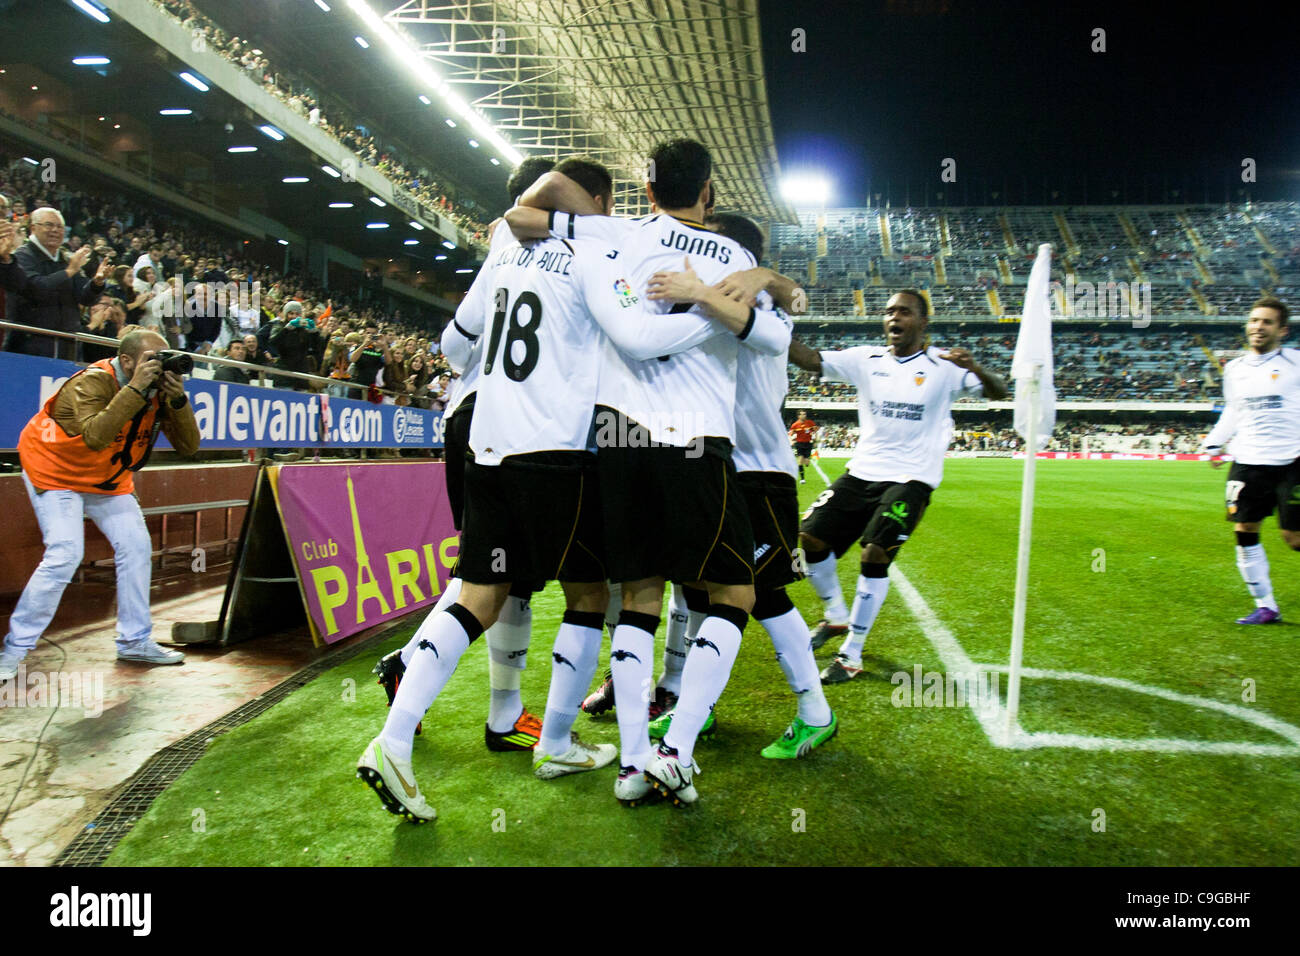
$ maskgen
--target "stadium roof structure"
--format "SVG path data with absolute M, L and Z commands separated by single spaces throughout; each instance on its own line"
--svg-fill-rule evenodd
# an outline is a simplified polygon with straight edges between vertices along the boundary
M 617 207 L 622 214 L 642 214 L 650 210 L 644 190 L 649 152 L 656 143 L 678 134 L 698 139 L 713 151 L 718 208 L 740 211 L 764 219 L 795 223 L 794 211 L 776 192 L 779 169 L 769 112 L 761 50 L 757 0 L 611 0 L 604 2 L 561 0 L 388 0 L 384 19 L 406 35 L 452 88 L 461 88 L 469 102 L 523 153 L 545 156 L 587 155 L 607 165 L 615 175 Z

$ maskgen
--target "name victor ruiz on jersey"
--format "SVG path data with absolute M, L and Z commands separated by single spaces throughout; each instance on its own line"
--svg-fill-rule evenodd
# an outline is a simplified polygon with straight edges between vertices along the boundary
M 570 276 L 569 268 L 573 257 L 572 253 L 553 250 L 544 251 L 541 256 L 536 256 L 534 247 L 510 247 L 500 253 L 494 265 L 516 265 L 523 268 L 532 267 L 542 271 Z

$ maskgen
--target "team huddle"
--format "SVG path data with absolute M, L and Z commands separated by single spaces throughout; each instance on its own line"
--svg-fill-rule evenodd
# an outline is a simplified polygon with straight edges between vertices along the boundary
M 486 631 L 492 696 L 484 742 L 492 750 L 533 750 L 535 776 L 549 779 L 619 763 L 614 796 L 634 806 L 657 792 L 679 806 L 696 801 L 694 747 L 716 727 L 715 713 L 751 615 L 767 629 L 798 709 L 789 726 L 761 755 L 773 759 L 801 758 L 838 732 L 821 684 L 845 678 L 818 672 L 812 650 L 838 627 L 852 632 L 843 657 L 860 668 L 861 643 L 884 593 L 858 594 L 851 613 L 824 580 L 834 578 L 834 557 L 862 538 L 864 575 L 885 568 L 918 520 L 941 468 L 948 416 L 955 396 L 983 389 L 1000 398 L 1005 387 L 963 351 L 925 349 L 926 302 L 909 290 L 891 298 L 885 329 L 891 348 L 815 354 L 792 340 L 795 283 L 759 266 L 763 232 L 744 216 L 712 212 L 712 157 L 700 143 L 678 138 L 655 149 L 647 191 L 654 213 L 637 221 L 613 217 L 612 180 L 605 167 L 585 159 L 525 162 L 510 179 L 512 206 L 493 233 L 487 260 L 442 338 L 442 349 L 462 377 L 446 416 L 448 493 L 462 538 L 455 578 L 407 645 L 375 668 L 391 699 L 388 720 L 358 761 L 357 774 L 375 790 L 387 810 L 416 822 L 435 818 L 410 768 L 413 737 L 473 640 Z M 787 389 L 787 359 L 859 385 L 864 421 L 874 420 L 876 393 L 893 422 L 876 434 L 865 428 L 859 458 L 799 523 L 795 463 L 781 415 Z M 552 649 L 551 686 L 542 720 L 524 709 L 518 687 L 531 635 L 530 595 L 553 579 L 560 582 L 567 606 Z M 811 633 L 784 589 L 803 575 L 803 544 L 828 617 Z M 616 704 L 620 746 L 586 744 L 572 729 L 580 710 L 605 711 Z M 673 585 L 661 677 L 654 679 L 653 654 L 667 583 Z M 606 685 L 587 700 L 607 623 L 612 631 Z M 919 425 L 927 434 L 894 450 L 881 470 L 872 442 L 890 444 Z M 902 370 L 880 384 L 869 379 L 888 363 Z
M 941 480 L 954 400 L 964 395 L 1007 396 L 1006 385 L 964 350 L 928 346 L 928 299 L 912 289 L 889 298 L 883 323 L 886 345 L 817 352 L 792 337 L 796 283 L 762 267 L 763 232 L 743 215 L 713 212 L 712 157 L 700 143 L 678 138 L 656 147 L 646 188 L 653 212 L 635 221 L 614 217 L 611 174 L 590 159 L 525 160 L 507 184 L 513 205 L 494 229 L 487 258 L 442 338 L 442 350 L 461 377 L 445 413 L 447 491 L 461 539 L 455 577 L 407 644 L 375 667 L 391 705 L 383 729 L 365 748 L 356 770 L 389 811 L 417 823 L 436 818 L 411 769 L 412 740 L 470 644 L 486 632 L 491 695 L 484 741 L 490 750 L 531 750 L 534 774 L 545 781 L 619 762 L 614 797 L 632 807 L 658 794 L 681 806 L 697 801 L 695 745 L 716 731 L 715 709 L 728 681 L 750 615 L 766 629 L 798 709 L 789 726 L 760 754 L 769 759 L 800 759 L 835 736 L 839 723 L 821 688 L 861 674 L 863 646 L 889 589 L 888 567 L 919 522 Z M 861 436 L 847 469 L 799 520 L 797 487 L 810 456 L 815 425 L 783 425 L 788 363 L 857 388 Z M 553 644 L 550 689 L 541 720 L 523 706 L 519 686 L 531 639 L 530 595 L 558 580 L 567 607 Z M 597 714 L 616 707 L 620 746 L 586 743 L 572 730 L 580 711 Z M 824 606 L 824 617 L 811 631 L 785 590 L 806 573 Z M 851 606 L 844 601 L 835 564 L 856 542 L 861 544 L 859 576 Z M 654 676 L 655 640 L 668 584 L 672 589 L 660 678 Z M 599 690 L 589 696 L 606 626 L 611 630 L 608 675 Z M 845 638 L 831 665 L 819 673 L 812 652 L 833 635 Z

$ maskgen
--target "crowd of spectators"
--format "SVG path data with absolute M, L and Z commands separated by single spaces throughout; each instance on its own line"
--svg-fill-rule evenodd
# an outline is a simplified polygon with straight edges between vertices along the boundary
M 1161 420 L 1147 424 L 1107 425 L 1082 421 L 1058 422 L 1047 449 L 1056 451 L 1129 452 L 1196 453 L 1210 427 L 1206 424 L 1169 420 Z M 1009 425 L 985 422 L 973 425 L 962 422 L 955 427 L 950 447 L 952 451 L 993 452 L 1008 452 L 1022 449 L 1023 441 Z M 822 424 L 816 436 L 817 448 L 829 451 L 844 451 L 853 449 L 860 435 L 857 424 Z
M 280 64 L 273 65 L 265 54 L 250 42 L 237 36 L 231 36 L 200 10 L 192 0 L 155 0 L 159 5 L 193 35 L 201 37 L 213 50 L 223 56 L 310 123 L 336 139 L 363 162 L 373 167 L 397 186 L 404 188 L 424 204 L 453 220 L 476 242 L 486 243 L 488 212 L 468 197 L 452 197 L 453 187 L 435 180 L 429 170 L 402 156 L 393 144 L 382 142 L 366 128 L 344 113 L 342 104 L 331 103 L 328 118 L 323 110 L 322 100 L 311 81 L 300 73 L 284 70 Z
M 1099 294 L 1105 282 L 1151 284 L 1138 301 L 1154 315 L 1237 315 L 1263 292 L 1278 294 L 1300 283 L 1300 203 L 1270 202 L 1239 208 L 1226 206 L 1052 207 L 841 209 L 807 211 L 798 224 L 773 224 L 770 245 L 775 268 L 798 279 L 807 292 L 810 313 L 831 316 L 857 315 L 859 293 L 867 316 L 879 315 L 891 290 L 906 286 L 927 290 L 939 315 L 1018 315 L 1022 311 L 1025 286 L 1040 241 L 1051 241 L 1058 247 L 1051 278 L 1064 286 L 1068 278 L 1093 285 Z M 1132 304 L 1117 296 L 1114 304 L 1090 301 L 1078 285 L 1068 311 L 1092 309 L 1091 317 L 1128 317 Z
M 408 320 L 399 308 L 388 312 L 363 286 L 350 298 L 322 288 L 304 273 L 284 271 L 247 255 L 242 243 L 221 237 L 190 222 L 118 196 L 107 199 L 79 188 L 62 174 L 56 184 L 42 181 L 37 167 L 0 157 L 0 194 L 11 202 L 7 214 L 18 226 L 20 242 L 30 237 L 33 213 L 40 222 L 54 217 L 42 208 L 58 209 L 65 222 L 57 264 L 46 257 L 48 268 L 64 268 L 76 257 L 78 296 L 97 273 L 106 281 L 75 304 L 71 327 L 53 323 L 13 292 L 6 297 L 6 316 L 11 321 L 116 338 L 129 326 L 152 328 L 162 333 L 173 347 L 261 365 L 266 371 L 256 375 L 228 367 L 222 378 L 292 388 L 327 388 L 332 394 L 436 409 L 445 401 L 450 372 L 436 345 L 436 327 Z M 12 334 L 4 338 L 6 350 L 55 355 L 49 338 Z M 57 354 L 90 362 L 113 354 L 113 348 L 85 342 L 78 350 L 66 343 Z M 278 373 L 303 372 L 335 380 L 329 387 Z M 200 362 L 197 374 L 209 374 Z
M 1206 401 L 1221 397 L 1217 368 L 1244 346 L 1240 332 L 1212 328 L 1196 334 L 1186 332 L 1164 333 L 1125 328 L 1107 332 L 1061 328 L 1053 331 L 1054 381 L 1059 401 L 1159 400 L 1164 401 Z M 1008 376 L 1015 347 L 1015 331 L 971 335 L 958 340 L 945 335 L 935 343 L 941 347 L 950 344 L 971 349 L 979 360 L 1003 376 Z M 848 384 L 820 381 L 814 373 L 796 372 L 790 376 L 791 397 L 850 402 L 856 398 L 856 389 Z M 864 327 L 862 331 L 800 333 L 800 338 L 811 347 L 822 349 L 842 349 L 881 342 L 877 333 Z M 936 330 L 936 337 L 947 330 Z

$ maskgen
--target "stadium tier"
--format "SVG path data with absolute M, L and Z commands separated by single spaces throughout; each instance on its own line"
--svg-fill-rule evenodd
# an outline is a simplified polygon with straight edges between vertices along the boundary
M 799 280 L 807 291 L 810 314 L 826 316 L 878 315 L 892 290 L 909 286 L 927 292 L 936 318 L 1015 317 L 1023 308 L 1024 287 L 1038 244 L 1051 241 L 1057 248 L 1051 279 L 1063 285 L 1056 305 L 1062 318 L 1074 317 L 1078 300 L 1067 293 L 1087 283 L 1149 284 L 1150 318 L 1225 316 L 1240 318 L 1245 306 L 1262 294 L 1285 294 L 1300 282 L 1300 204 L 1273 201 L 1236 208 L 1220 206 L 1093 206 L 802 210 L 798 225 L 774 223 L 769 244 L 774 268 Z

